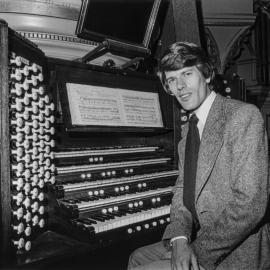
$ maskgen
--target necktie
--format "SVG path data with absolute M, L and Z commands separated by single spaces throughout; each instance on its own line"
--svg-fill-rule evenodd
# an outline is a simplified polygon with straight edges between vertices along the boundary
M 197 127 L 198 119 L 194 113 L 189 120 L 189 128 L 186 140 L 185 156 L 184 171 L 184 180 L 183 201 L 185 206 L 191 213 L 193 217 L 195 229 L 196 231 L 199 227 L 197 215 L 195 207 L 195 192 L 196 178 L 197 164 L 198 156 L 200 141 L 199 132 Z

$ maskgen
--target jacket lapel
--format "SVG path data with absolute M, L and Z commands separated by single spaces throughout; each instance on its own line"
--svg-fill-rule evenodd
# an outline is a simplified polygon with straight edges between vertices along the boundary
M 195 201 L 197 202 L 199 196 L 207 181 L 212 170 L 219 152 L 223 143 L 223 135 L 225 123 L 225 105 L 226 99 L 218 94 L 217 95 L 209 112 L 203 132 L 199 151 L 196 180 Z

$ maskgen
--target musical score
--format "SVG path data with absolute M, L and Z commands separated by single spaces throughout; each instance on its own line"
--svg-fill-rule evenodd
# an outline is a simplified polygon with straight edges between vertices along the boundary
M 111 88 L 103 86 L 67 83 L 66 86 L 68 97 L 72 125 L 100 125 L 113 126 L 158 127 L 163 127 L 162 117 L 161 112 L 158 94 L 151 92 L 142 92 L 111 87 Z

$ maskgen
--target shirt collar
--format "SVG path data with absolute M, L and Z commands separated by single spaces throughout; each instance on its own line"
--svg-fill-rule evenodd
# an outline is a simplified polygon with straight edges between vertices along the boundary
M 211 107 L 213 103 L 216 96 L 216 93 L 213 91 L 211 91 L 211 92 L 198 109 L 194 111 L 194 112 L 198 118 L 199 119 L 199 123 L 204 127 L 208 115 Z

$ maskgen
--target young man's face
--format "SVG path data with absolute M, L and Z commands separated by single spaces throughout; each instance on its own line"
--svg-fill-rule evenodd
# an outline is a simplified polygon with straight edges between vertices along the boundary
M 200 72 L 196 66 L 192 66 L 190 67 L 186 67 L 179 70 L 173 71 L 169 71 L 165 72 L 166 80 L 170 90 L 184 109 L 188 111 L 192 111 L 197 109 L 203 102 L 210 93 L 211 91 L 208 86 L 209 81 L 210 83 L 210 78 L 205 79 L 201 72 Z

